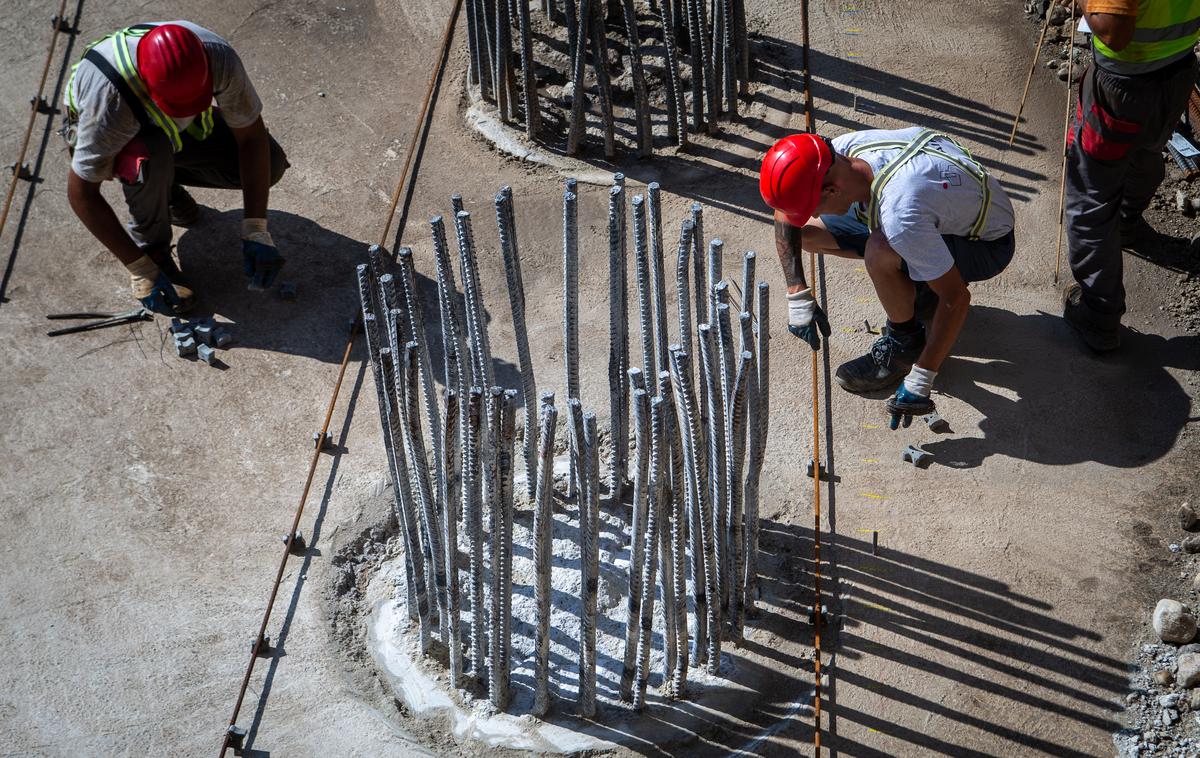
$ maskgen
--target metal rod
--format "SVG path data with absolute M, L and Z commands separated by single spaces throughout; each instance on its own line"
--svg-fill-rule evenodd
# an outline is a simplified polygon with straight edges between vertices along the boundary
M 451 386 L 445 393 L 444 439 L 441 460 L 443 470 L 446 474 L 447 487 L 443 503 L 444 513 L 443 536 L 446 558 L 448 609 L 448 628 L 446 634 L 447 639 L 450 687 L 454 690 L 462 687 L 461 598 L 459 567 L 458 526 L 458 505 L 461 494 L 461 475 L 459 471 L 459 428 L 460 424 L 459 397 L 457 390 Z
M 567 145 L 567 155 L 578 155 L 580 144 L 585 135 L 585 122 L 586 90 L 584 83 L 587 42 L 591 0 L 579 0 L 578 4 L 575 35 L 576 43 L 571 51 L 572 61 L 572 99 L 571 114 Z M 567 0 L 569 9 L 574 4 L 573 0 Z
M 602 0 L 597 0 L 591 5 L 593 16 L 591 27 L 593 67 L 596 75 L 602 123 L 604 132 L 604 156 L 610 160 L 615 158 L 615 127 L 613 115 L 613 101 L 610 74 L 608 66 L 606 28 L 603 12 L 605 4 Z
M 743 623 L 741 595 L 744 588 L 743 470 L 746 442 L 746 409 L 747 387 L 753 368 L 753 354 L 744 350 L 740 355 L 727 417 L 728 461 L 729 523 L 730 570 L 728 578 L 730 636 L 733 641 L 741 642 Z
M 608 373 L 610 393 L 611 445 L 609 464 L 609 490 L 615 501 L 620 499 L 626 476 L 628 449 L 628 386 L 625 380 L 629 358 L 627 287 L 627 258 L 624 186 L 616 183 L 609 191 L 608 237 L 609 245 L 609 350 Z
M 1066 148 L 1067 140 L 1071 126 L 1071 111 L 1073 88 L 1073 65 L 1074 57 L 1073 48 L 1068 47 L 1068 71 L 1065 114 L 1064 119 L 1063 141 L 1064 149 L 1060 174 L 1060 195 L 1058 213 L 1058 221 L 1059 227 L 1056 244 L 1055 266 L 1053 282 L 1056 286 L 1059 282 L 1061 263 L 1062 239 L 1065 227 L 1065 195 L 1067 162 L 1069 152 Z M 1074 31 L 1075 25 L 1075 6 L 1072 2 L 1069 29 Z
M 622 9 L 629 50 L 635 109 L 635 118 L 638 147 L 638 156 L 643 158 L 650 157 L 653 153 L 653 135 L 651 123 L 651 111 L 643 61 L 636 12 L 633 0 L 622 0 Z
M 689 349 L 693 343 L 692 324 L 693 315 L 691 305 L 689 274 L 689 256 L 694 248 L 693 238 L 694 224 L 692 220 L 686 219 L 681 223 L 680 240 L 677 248 L 676 263 L 676 288 L 680 346 Z
M 462 449 L 463 513 L 468 539 L 469 561 L 470 572 L 468 586 L 472 618 L 470 647 L 471 671 L 472 678 L 477 682 L 483 682 L 485 667 L 484 565 L 482 527 L 482 499 L 480 489 L 480 447 L 484 408 L 483 393 L 479 387 L 470 387 L 467 409 L 467 435 Z
M 525 292 L 516 230 L 511 188 L 505 185 L 495 199 L 495 204 L 500 245 L 505 264 L 505 271 L 521 380 L 524 409 L 523 455 L 525 464 L 526 492 L 528 499 L 532 500 L 535 494 L 537 409 L 535 403 L 537 392 L 525 315 Z M 528 7 L 524 2 L 519 2 L 521 6 Z
M 645 537 L 642 550 L 644 579 L 640 609 L 636 678 L 632 703 L 634 709 L 640 711 L 644 706 L 649 673 L 650 648 L 652 643 L 653 615 L 656 588 L 657 550 L 660 525 L 663 518 L 662 492 L 664 485 L 665 460 L 663 418 L 663 397 L 654 397 L 650 403 L 650 427 L 651 449 L 649 467 L 649 484 L 647 492 L 647 520 Z
M 668 10 L 670 2 L 662 2 L 662 16 L 664 47 L 664 81 L 666 85 L 667 114 L 668 122 L 668 137 L 681 149 L 687 146 L 686 114 L 677 58 L 677 49 L 674 29 Z
M 644 200 L 641 195 L 635 195 L 632 200 L 633 230 L 635 269 L 635 276 L 638 290 L 639 318 L 641 333 L 642 361 L 642 370 L 646 376 L 652 377 L 657 375 L 656 365 L 654 311 L 652 296 L 650 262 L 647 246 L 647 232 Z
M 1045 20 L 1042 26 L 1038 40 L 1033 52 L 1023 90 L 1008 142 L 1006 147 L 1010 147 L 1014 144 L 1031 82 L 1050 23 L 1050 11 L 1052 6 L 1047 5 Z M 1072 34 L 1075 27 L 1071 26 Z M 1071 85 L 1068 81 L 1068 90 Z
M 701 499 L 703 521 L 702 525 L 704 566 L 708 615 L 708 647 L 705 659 L 709 673 L 716 673 L 719 663 L 721 636 L 721 572 L 717 549 L 719 538 L 717 531 L 721 506 L 725 499 L 724 458 L 724 416 L 716 340 L 711 325 L 703 324 L 698 327 L 701 367 L 709 404 L 707 439 L 708 491 Z
M 659 377 L 659 388 L 658 395 L 663 401 L 663 425 L 665 462 L 663 499 L 660 505 L 662 513 L 659 523 L 659 571 L 661 578 L 660 590 L 663 606 L 664 631 L 663 684 L 664 691 L 670 696 L 678 652 L 677 639 L 679 632 L 676 597 L 678 592 L 671 540 L 672 519 L 677 509 L 681 511 L 684 500 L 684 460 L 679 425 L 676 417 L 670 371 L 665 366 Z M 677 580 L 686 584 L 685 576 L 680 575 Z
M 558 412 L 554 405 L 554 393 L 544 391 L 541 396 L 541 414 L 539 448 L 539 466 L 533 525 L 536 622 L 535 627 L 534 716 L 542 716 L 548 712 L 550 703 L 549 682 L 550 626 L 551 606 L 551 582 L 553 555 L 552 536 L 552 520 L 554 446 Z
M 516 4 L 518 15 L 521 52 L 521 59 L 525 115 L 526 135 L 530 140 L 536 140 L 540 127 L 540 104 L 535 75 L 531 28 L 528 2 L 517 0 Z
M 579 371 L 578 256 L 577 197 L 572 190 L 566 190 L 563 196 L 563 324 L 564 364 L 567 400 L 581 400 L 581 392 Z M 574 413 L 567 419 L 571 426 L 568 486 L 567 497 L 574 497 L 582 489 L 579 484 L 582 468 L 579 460 L 584 451 L 575 444 L 578 440 L 574 426 Z
M 472 364 L 472 380 L 490 387 L 494 382 L 494 372 L 487 329 L 486 310 L 483 302 L 470 215 L 466 210 L 456 213 L 456 230 L 459 248 L 460 268 L 465 299 L 466 332 L 468 353 Z
M 704 0 L 686 0 L 692 89 L 692 129 L 698 133 L 704 129 L 705 49 L 700 18 L 701 12 L 700 8 Z
M 633 424 L 635 436 L 636 460 L 634 471 L 632 520 L 630 528 L 626 633 L 622 673 L 619 692 L 621 700 L 630 700 L 635 672 L 637 640 L 637 631 L 640 620 L 640 604 L 642 600 L 644 531 L 646 520 L 646 493 L 648 486 L 648 475 L 650 436 L 650 402 L 648 392 L 643 388 L 633 387 L 632 394 Z M 642 373 L 635 368 L 630 370 L 632 386 L 634 382 L 634 372 Z
M 666 369 L 668 362 L 667 308 L 665 283 L 666 279 L 662 225 L 662 215 L 660 185 L 656 182 L 652 182 L 648 185 L 647 204 L 649 232 L 649 249 L 650 271 L 653 288 L 653 298 L 655 366 L 660 369 Z M 658 372 L 647 373 L 647 380 L 653 382 Z
M 738 67 L 738 89 L 740 96 L 749 97 L 750 67 L 750 47 L 746 21 L 745 0 L 733 0 L 734 28 Z
M 755 604 L 759 597 L 758 572 L 757 566 L 759 541 L 758 496 L 762 465 L 765 455 L 770 415 L 769 283 L 761 282 L 758 286 L 757 350 L 756 365 L 758 373 L 755 385 L 756 397 L 751 426 L 752 443 L 746 497 L 747 551 L 745 595 L 748 614 L 756 614 Z

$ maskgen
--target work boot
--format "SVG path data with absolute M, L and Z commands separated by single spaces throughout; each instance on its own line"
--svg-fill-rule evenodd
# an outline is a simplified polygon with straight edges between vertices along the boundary
M 187 227 L 195 223 L 199 216 L 199 206 L 189 193 L 180 184 L 172 184 L 169 199 L 169 216 L 171 224 L 183 227 Z
M 909 372 L 925 346 L 925 330 L 923 326 L 917 331 L 903 335 L 894 333 L 890 327 L 885 326 L 882 330 L 882 336 L 873 343 L 867 354 L 842 364 L 836 372 L 835 379 L 842 388 L 854 393 L 864 393 L 887 389 L 896 385 Z
M 938 295 L 930 288 L 926 282 L 915 282 L 915 286 L 916 292 L 914 300 L 914 316 L 923 322 L 929 322 L 933 317 L 936 311 L 939 300 Z
M 1110 352 L 1120 347 L 1120 336 L 1119 327 L 1100 325 L 1088 307 L 1082 300 L 1082 288 L 1076 283 L 1069 286 L 1064 293 L 1064 303 L 1063 318 L 1079 335 L 1085 344 L 1097 353 Z

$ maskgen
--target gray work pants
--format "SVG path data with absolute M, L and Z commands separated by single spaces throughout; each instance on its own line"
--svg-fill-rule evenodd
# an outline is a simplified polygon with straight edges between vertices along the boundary
M 1161 153 L 1187 103 L 1197 77 L 1197 64 L 1191 55 L 1184 61 L 1142 76 L 1120 76 L 1092 64 L 1081 81 L 1078 110 L 1067 150 L 1066 189 L 1066 217 L 1069 263 L 1075 279 L 1082 286 L 1082 300 L 1092 321 L 1102 329 L 1116 328 L 1125 309 L 1122 249 L 1118 226 L 1119 218 L 1136 219 L 1148 207 L 1165 174 Z
M 205 140 L 197 140 L 186 133 L 182 135 L 183 146 L 180 152 L 173 154 L 168 137 L 158 128 L 145 128 L 138 134 L 147 147 L 148 156 L 143 165 L 140 183 L 122 183 L 131 218 L 127 226 L 131 236 L 141 249 L 159 254 L 169 246 L 172 236 L 168 210 L 172 185 L 225 189 L 241 189 L 237 143 L 231 130 L 218 111 L 214 111 L 214 126 L 211 134 Z M 289 166 L 284 152 L 273 137 L 268 136 L 270 153 L 270 184 L 275 185 Z

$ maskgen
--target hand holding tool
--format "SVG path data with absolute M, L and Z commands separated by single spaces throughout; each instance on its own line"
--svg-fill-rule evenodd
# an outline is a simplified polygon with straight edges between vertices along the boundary
M 827 317 L 813 297 L 809 288 L 787 295 L 788 307 L 788 328 L 792 334 L 808 343 L 815 352 L 821 348 L 821 333 L 827 338 L 831 335 L 831 329 Z

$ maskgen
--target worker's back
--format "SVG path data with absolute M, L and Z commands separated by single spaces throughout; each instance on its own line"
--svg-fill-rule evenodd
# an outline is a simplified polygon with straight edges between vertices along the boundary
M 1089 0 L 1088 12 L 1136 15 L 1136 28 L 1132 41 L 1119 52 L 1110 48 L 1097 36 L 1092 39 L 1098 65 L 1115 73 L 1130 75 L 1144 74 L 1164 68 L 1189 56 L 1200 35 L 1200 0 Z

